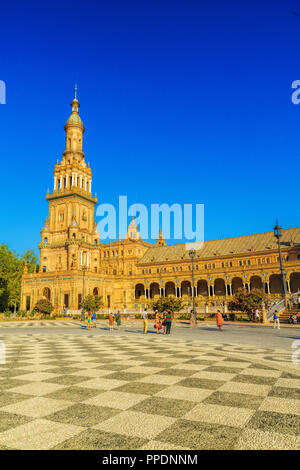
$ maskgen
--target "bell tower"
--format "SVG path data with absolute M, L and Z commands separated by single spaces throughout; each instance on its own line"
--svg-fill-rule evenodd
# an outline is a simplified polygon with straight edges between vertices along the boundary
M 89 269 L 95 270 L 92 259 L 95 263 L 95 256 L 92 257 L 92 253 L 99 244 L 99 232 L 95 230 L 94 213 L 94 207 L 97 202 L 97 198 L 92 196 L 92 174 L 90 166 L 86 164 L 83 149 L 83 134 L 85 130 L 79 114 L 79 103 L 77 99 L 77 85 L 74 98 L 71 104 L 72 110 L 64 128 L 66 133 L 65 147 L 60 163 L 58 159 L 54 171 L 54 185 L 52 194 L 48 193 L 46 197 L 49 204 L 49 215 L 41 232 L 40 255 L 40 271 L 46 272 L 72 270 L 79 269 L 83 264 Z

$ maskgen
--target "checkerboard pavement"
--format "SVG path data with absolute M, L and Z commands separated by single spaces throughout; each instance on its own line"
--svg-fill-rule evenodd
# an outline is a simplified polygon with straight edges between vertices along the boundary
M 267 348 L 234 344 L 206 343 L 199 341 L 181 341 L 165 337 L 141 337 L 112 336 L 76 336 L 0 335 L 7 347 L 7 363 L 0 366 L 0 449 L 145 449 L 149 450 L 184 449 L 300 449 L 300 371 L 287 366 L 290 356 L 286 351 L 277 351 Z
M 0 322 L 0 329 L 13 328 L 39 328 L 48 327 L 52 328 L 69 327 L 75 326 L 78 327 L 78 321 L 74 320 L 74 321 L 70 320 L 64 321 L 55 321 L 51 320 L 39 321 L 36 320 L 32 321 L 22 321 L 18 321 Z

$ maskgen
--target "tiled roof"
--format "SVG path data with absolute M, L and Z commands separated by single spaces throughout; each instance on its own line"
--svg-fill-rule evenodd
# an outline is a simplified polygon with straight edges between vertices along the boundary
M 277 248 L 277 241 L 274 236 L 274 232 L 267 232 L 256 234 L 243 236 L 224 239 L 205 241 L 202 246 L 197 252 L 196 258 L 220 257 L 241 254 L 249 254 L 252 252 L 259 252 Z M 155 246 L 149 249 L 140 260 L 138 264 L 142 264 L 155 262 L 178 261 L 190 259 L 189 254 L 189 250 L 192 244 L 178 244 L 174 245 L 169 245 L 162 247 Z M 281 243 L 282 247 L 300 244 L 300 227 L 296 227 L 282 230 L 282 234 Z

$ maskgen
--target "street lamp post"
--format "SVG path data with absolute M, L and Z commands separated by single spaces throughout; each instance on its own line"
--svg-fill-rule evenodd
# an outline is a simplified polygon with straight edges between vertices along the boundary
M 192 291 L 193 307 L 194 323 L 196 326 L 196 316 L 195 301 L 195 297 L 194 280 L 194 258 L 196 255 L 196 251 L 194 250 L 190 250 L 189 253 L 189 255 L 192 261 Z
M 82 266 L 83 276 L 83 287 L 82 304 L 81 321 L 85 321 L 85 311 L 84 307 L 85 289 L 85 275 L 87 268 L 86 266 Z
M 278 246 L 279 258 L 280 266 L 281 278 L 283 290 L 283 294 L 285 302 L 286 302 L 287 294 L 286 275 L 285 270 L 284 272 L 283 260 L 281 251 L 281 247 L 280 240 L 282 236 L 281 229 L 282 228 L 278 225 L 278 221 L 276 221 L 276 225 L 274 227 L 274 234 L 277 240 Z

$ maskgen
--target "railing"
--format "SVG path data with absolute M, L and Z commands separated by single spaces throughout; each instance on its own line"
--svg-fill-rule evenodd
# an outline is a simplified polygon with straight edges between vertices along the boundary
M 273 316 L 276 310 L 279 314 L 280 313 L 285 309 L 285 301 L 286 300 L 282 299 L 281 300 L 273 305 L 267 313 L 267 321 L 271 321 Z
M 286 307 L 284 298 L 283 300 L 282 298 L 281 300 L 273 305 L 267 313 L 267 321 L 271 321 L 274 314 L 276 310 L 280 314 L 285 308 Z M 294 303 L 297 299 L 300 294 L 300 291 L 299 291 L 290 295 L 290 296 L 288 300 L 292 303 Z

